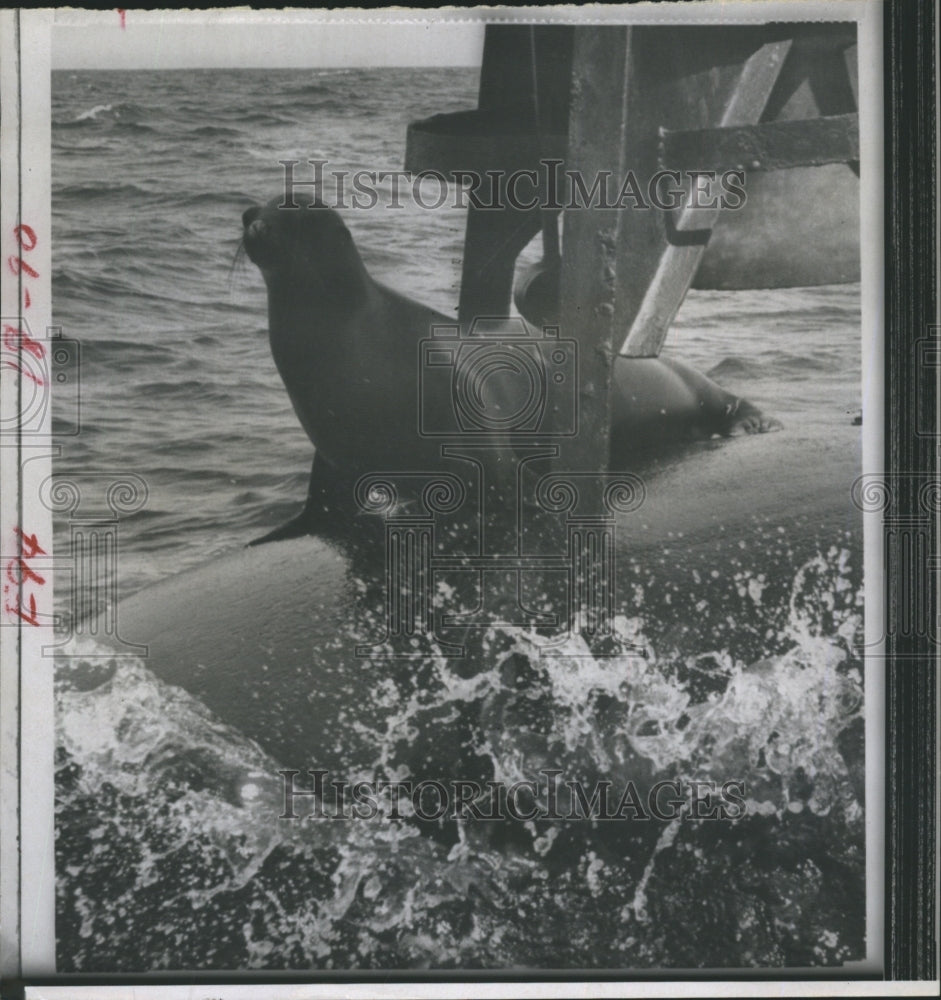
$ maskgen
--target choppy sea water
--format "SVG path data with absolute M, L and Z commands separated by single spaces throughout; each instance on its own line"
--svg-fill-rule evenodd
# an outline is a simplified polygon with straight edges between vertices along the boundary
M 834 546 L 793 580 L 774 641 L 789 651 L 751 664 L 705 649 L 716 667 L 709 690 L 667 655 L 632 664 L 630 699 L 652 707 L 662 736 L 625 726 L 625 739 L 664 774 L 740 773 L 756 791 L 747 823 L 652 826 L 616 838 L 601 832 L 562 850 L 481 840 L 445 846 L 407 824 L 382 828 L 344 823 L 342 831 L 273 823 L 270 778 L 279 765 L 186 694 L 157 680 L 141 660 L 125 659 L 104 684 L 67 665 L 57 677 L 59 961 L 61 970 L 176 968 L 656 967 L 832 965 L 863 954 L 862 802 L 844 751 L 859 732 L 862 704 L 860 669 L 845 640 L 858 626 L 859 554 Z M 465 69 L 53 74 L 54 319 L 82 348 L 80 434 L 65 437 L 57 471 L 136 472 L 148 485 L 147 505 L 120 523 L 119 590 L 125 595 L 240 546 L 293 513 L 305 492 L 311 453 L 267 350 L 264 286 L 253 266 L 233 267 L 244 207 L 278 193 L 282 159 L 326 159 L 334 169 L 399 170 L 407 122 L 475 105 L 476 73 Z M 690 293 L 667 349 L 774 412 L 805 420 L 824 410 L 849 416 L 860 408 L 859 288 Z M 461 211 L 396 210 L 345 214 L 371 274 L 446 313 L 456 312 L 463 236 Z M 568 690 L 562 674 L 548 677 L 559 731 L 592 724 L 557 692 Z M 491 747 L 495 772 L 506 770 L 517 746 Z M 822 625 L 825 595 L 843 595 Z M 56 411 L 65 430 L 75 414 Z

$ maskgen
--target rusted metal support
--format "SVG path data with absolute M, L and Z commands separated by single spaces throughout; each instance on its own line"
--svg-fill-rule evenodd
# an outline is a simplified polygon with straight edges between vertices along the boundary
M 564 240 L 560 298 L 560 334 L 576 341 L 578 349 L 578 437 L 560 440 L 559 469 L 605 470 L 608 463 L 610 423 L 610 378 L 619 335 L 625 327 L 618 325 L 615 278 L 621 262 L 617 256 L 620 230 L 625 212 L 597 207 L 567 208 L 564 213 Z M 631 46 L 636 29 L 625 27 L 575 29 L 567 167 L 589 179 L 606 172 L 617 178 L 625 174 L 627 153 L 625 143 L 629 96 Z
M 541 276 L 547 303 L 558 298 L 563 337 L 574 336 L 580 347 L 580 408 L 585 431 L 578 450 L 566 445 L 565 452 L 599 468 L 601 464 L 580 449 L 607 454 L 603 434 L 608 422 L 605 373 L 610 371 L 609 350 L 636 357 L 655 357 L 703 259 L 716 221 L 722 222 L 709 254 L 721 262 L 722 274 L 708 273 L 710 287 L 753 287 L 769 278 L 752 256 L 724 238 L 745 215 L 751 229 L 770 219 L 760 247 L 789 283 L 808 283 L 807 264 L 796 234 L 819 233 L 799 212 L 794 225 L 781 224 L 781 203 L 793 198 L 804 181 L 799 169 L 774 176 L 772 169 L 852 163 L 858 155 L 858 124 L 855 114 L 854 29 L 840 25 L 569 27 L 497 25 L 487 27 L 478 109 L 415 122 L 409 129 L 406 164 L 412 171 L 473 172 L 487 180 L 468 211 L 459 317 L 466 330 L 477 317 L 509 312 L 516 257 L 543 224 L 552 236 L 553 214 L 512 206 L 504 181 L 515 170 L 537 171 L 539 204 L 546 205 L 548 173 L 539 160 L 554 160 L 564 221 L 563 267 L 554 295 L 550 267 Z M 755 175 L 756 200 L 740 213 L 702 206 L 715 200 L 684 177 L 677 209 L 650 206 L 650 182 L 664 170 L 717 171 L 737 168 Z M 810 275 L 832 281 L 853 280 L 852 259 L 825 251 Z M 631 203 L 632 191 L 621 186 L 627 176 L 634 177 L 641 203 Z

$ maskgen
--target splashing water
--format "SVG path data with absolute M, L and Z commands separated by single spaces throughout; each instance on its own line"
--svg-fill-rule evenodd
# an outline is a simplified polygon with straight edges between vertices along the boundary
M 495 781 L 531 780 L 541 768 L 557 768 L 592 791 L 609 780 L 614 802 L 629 783 L 643 796 L 655 782 L 742 782 L 743 810 L 720 823 L 681 814 L 663 821 L 629 812 L 614 822 L 599 818 L 423 824 L 409 818 L 285 820 L 280 764 L 185 692 L 162 682 L 135 658 L 72 658 L 57 669 L 57 841 L 59 965 L 64 970 L 194 968 L 650 967 L 837 964 L 863 953 L 864 869 L 861 788 L 862 679 L 850 640 L 860 626 L 861 598 L 846 551 L 835 548 L 800 567 L 788 598 L 785 628 L 773 637 L 778 652 L 745 665 L 721 650 L 684 657 L 650 649 L 642 616 L 617 620 L 624 641 L 648 653 L 598 658 L 578 639 L 551 648 L 535 634 L 494 630 L 485 639 L 492 668 L 467 679 L 439 659 L 434 694 L 400 701 L 389 690 L 387 728 L 377 732 L 376 768 L 388 776 L 405 774 L 396 753 L 405 733 L 419 729 L 430 698 L 438 708 L 476 706 L 481 721 L 474 753 L 488 760 Z M 762 592 L 739 580 L 759 607 Z

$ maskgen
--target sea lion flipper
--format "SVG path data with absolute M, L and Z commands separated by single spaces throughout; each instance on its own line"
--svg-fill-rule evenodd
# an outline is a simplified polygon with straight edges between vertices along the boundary
M 288 521 L 259 538 L 248 543 L 248 548 L 270 542 L 305 536 L 317 533 L 323 526 L 329 510 L 328 494 L 332 478 L 327 463 L 316 454 L 311 469 L 306 502 L 302 511 Z
M 734 405 L 728 409 L 727 424 L 723 430 L 724 436 L 734 436 L 745 434 L 767 433 L 783 429 L 783 424 L 776 418 L 767 416 L 753 404 L 743 399 L 736 399 Z
M 304 536 L 315 533 L 315 526 L 311 524 L 307 509 L 306 507 L 301 513 L 284 524 L 261 537 L 248 542 L 248 548 L 271 542 Z

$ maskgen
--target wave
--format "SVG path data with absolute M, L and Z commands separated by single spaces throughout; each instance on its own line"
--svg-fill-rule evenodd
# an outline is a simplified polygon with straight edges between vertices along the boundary
M 128 101 L 114 103 L 105 103 L 97 104 L 80 112 L 68 119 L 57 119 L 52 122 L 55 127 L 84 126 L 106 123 L 119 123 L 125 125 L 141 123 L 143 119 L 150 117 L 153 113 L 150 109 L 140 104 Z
M 55 190 L 55 198 L 70 199 L 129 198 L 150 198 L 153 192 L 147 190 L 136 184 L 123 182 L 96 181 L 79 184 L 66 185 Z
M 329 93 L 331 88 L 323 84 L 315 84 L 306 84 L 301 86 L 283 90 L 281 96 L 301 97 L 314 96 Z
M 181 378 L 177 380 L 163 379 L 139 383 L 134 388 L 134 394 L 139 399 L 156 399 L 162 402 L 182 399 L 191 405 L 197 401 L 203 406 L 214 402 L 229 407 L 238 402 L 239 396 L 233 391 L 208 379 Z M 207 448 L 205 436 L 189 440 L 177 436 L 151 444 L 149 450 L 153 456 L 168 454 L 178 458 L 187 455 L 203 454 Z
M 731 356 L 724 359 L 715 365 L 706 373 L 710 378 L 717 379 L 730 376 L 752 379 L 759 379 L 767 374 L 765 366 L 753 360 L 735 356 Z
M 77 115 L 73 120 L 76 122 L 84 121 L 90 119 L 95 119 L 101 112 L 111 112 L 113 105 L 109 103 L 109 104 L 98 105 Z
M 121 340 L 113 338 L 85 339 L 82 343 L 83 360 L 90 362 L 106 362 L 110 364 L 116 362 L 151 364 L 157 361 L 168 362 L 174 359 L 175 353 L 172 349 L 159 344 L 141 340 Z
M 175 322 L 186 322 L 194 310 L 202 310 L 210 306 L 218 311 L 224 310 L 233 313 L 241 311 L 239 306 L 222 299 L 215 302 L 195 296 L 198 289 L 194 280 L 191 296 L 182 296 L 171 274 L 163 284 L 163 291 L 145 285 L 138 281 L 131 282 L 125 279 L 125 271 L 117 272 L 113 270 L 107 275 L 90 271 L 62 267 L 58 267 L 53 276 L 54 296 L 68 296 L 73 302 L 84 301 L 96 301 L 100 303 L 111 303 L 115 297 L 128 296 L 134 303 L 133 314 L 144 315 L 138 307 L 142 304 L 151 303 L 161 309 L 164 325 L 171 316 Z M 127 317 L 128 311 L 124 305 L 122 315 Z M 189 268 L 184 268 L 184 273 L 189 275 Z
M 361 105 L 368 97 L 356 93 L 352 93 L 341 97 L 328 97 L 318 101 L 303 105 L 297 110 L 300 115 L 310 111 L 331 112 L 338 112 L 349 115 L 361 114 Z
M 163 297 L 149 295 L 133 284 L 116 275 L 107 276 L 86 270 L 57 267 L 53 275 L 53 285 L 54 297 L 66 294 L 78 300 L 110 300 L 113 296 L 126 295 L 163 301 Z
M 110 135 L 135 134 L 139 133 L 156 134 L 159 130 L 153 126 L 140 122 L 127 121 L 129 122 L 109 122 L 109 126 L 106 134 Z M 82 121 L 53 122 L 54 134 L 58 132 L 83 129 L 91 125 L 99 125 L 97 121 L 93 119 Z
M 837 352 L 833 351 L 820 350 L 809 353 L 797 354 L 781 351 L 776 351 L 768 355 L 769 364 L 773 374 L 805 377 L 811 372 L 842 371 L 844 362 Z
M 215 125 L 207 125 L 197 127 L 189 131 L 189 136 L 208 137 L 239 138 L 245 133 L 238 129 Z
M 54 155 L 69 154 L 76 157 L 95 155 L 107 155 L 112 149 L 107 143 L 88 138 L 77 138 L 72 142 L 65 142 L 59 132 L 53 132 L 52 148 Z
M 267 111 L 258 110 L 253 112 L 247 112 L 239 116 L 239 122 L 247 127 L 254 125 L 280 125 L 284 124 L 297 125 L 300 123 L 297 115 L 278 114 Z
M 215 191 L 189 192 L 184 189 L 166 192 L 160 201 L 182 207 L 191 207 L 201 205 L 224 206 L 231 209 L 234 213 L 233 218 L 237 226 L 240 214 L 249 204 L 254 204 L 256 199 L 252 195 L 237 191 L 227 191 L 223 192 Z
M 756 357 L 746 359 L 735 355 L 724 358 L 707 371 L 709 377 L 718 380 L 729 377 L 746 380 L 773 379 L 804 379 L 814 373 L 836 372 L 841 374 L 845 369 L 845 360 L 837 351 L 815 351 L 799 354 L 785 351 L 767 350 Z

